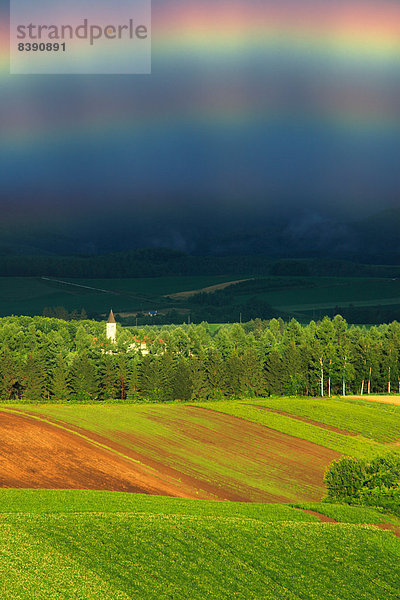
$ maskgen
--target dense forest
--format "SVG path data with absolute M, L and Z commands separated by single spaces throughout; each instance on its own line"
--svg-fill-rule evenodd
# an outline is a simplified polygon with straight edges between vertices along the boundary
M 144 249 L 94 256 L 87 255 L 65 256 L 2 254 L 0 248 L 0 276 L 37 276 L 99 278 L 120 278 L 147 277 L 196 275 L 235 275 L 314 276 L 400 277 L 400 268 L 396 265 L 387 265 L 361 264 L 345 260 L 329 259 L 272 259 L 265 255 L 217 256 L 202 256 L 192 255 L 179 251 L 167 249 Z
M 303 327 L 295 319 L 288 323 L 274 319 L 268 321 L 256 320 L 243 324 L 223 325 L 216 332 L 206 324 L 139 328 L 118 328 L 116 344 L 106 338 L 105 324 L 93 321 L 69 321 L 39 317 L 7 317 L 0 320 L 0 396 L 2 402 L 94 402 L 98 401 L 159 402 L 249 397 L 277 394 L 330 395 L 338 394 L 398 391 L 400 386 L 400 324 L 396 322 L 371 328 L 349 326 L 340 315 L 332 319 L 326 318 Z

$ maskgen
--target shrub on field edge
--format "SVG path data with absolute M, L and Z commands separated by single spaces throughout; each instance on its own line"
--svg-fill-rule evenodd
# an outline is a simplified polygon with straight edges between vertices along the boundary
M 370 461 L 348 457 L 344 457 L 332 463 L 325 475 L 324 480 L 327 486 L 328 495 L 327 500 L 358 504 L 385 508 L 400 515 L 400 455 L 393 453 L 383 456 L 379 456 Z

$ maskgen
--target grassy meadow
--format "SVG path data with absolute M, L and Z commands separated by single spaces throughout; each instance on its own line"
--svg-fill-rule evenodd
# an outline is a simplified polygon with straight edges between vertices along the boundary
M 352 600 L 397 598 L 400 581 L 400 540 L 387 531 L 381 531 L 369 523 L 381 523 L 386 517 L 369 509 L 357 515 L 351 507 L 342 507 L 334 513 L 337 523 L 320 523 L 317 517 L 298 508 L 276 505 L 268 506 L 220 503 L 137 496 L 108 492 L 3 490 L 0 494 L 0 543 L 2 558 L 0 569 L 2 598 L 24 600 L 103 598 L 109 600 L 172 598 L 221 599 L 312 600 Z M 313 505 L 315 511 L 321 505 Z
M 41 315 L 45 307 L 63 306 L 69 311 L 85 308 L 87 312 L 105 313 L 111 305 L 115 312 L 123 312 L 160 309 L 170 306 L 171 302 L 164 298 L 165 295 L 178 293 L 220 284 L 231 281 L 233 276 L 184 276 L 174 277 L 110 279 L 94 279 L 48 277 L 0 277 L 0 315 L 5 316 L 13 314 L 36 315 Z
M 332 456 L 347 454 L 367 458 L 399 448 L 400 407 L 360 400 L 300 398 L 273 399 L 162 405 L 83 405 L 77 404 L 1 406 L 2 419 L 9 415 L 23 419 L 24 428 L 31 422 L 55 429 L 132 462 L 132 467 L 145 465 L 162 478 L 162 467 L 174 470 L 176 481 L 210 493 L 208 500 L 115 492 L 68 489 L 0 489 L 0 592 L 3 600 L 151 599 L 282 600 L 383 600 L 400 598 L 400 539 L 392 533 L 400 533 L 400 519 L 374 509 L 331 504 L 319 501 L 324 497 L 323 473 Z M 231 501 L 235 493 L 250 501 Z M 285 502 L 264 499 L 273 496 L 286 498 Z M 25 429 L 25 443 L 30 445 L 29 428 Z
M 312 398 L 279 398 L 271 400 L 262 400 L 231 402 L 209 402 L 198 406 L 223 413 L 261 425 L 299 439 L 304 439 L 315 444 L 331 449 L 339 453 L 361 458 L 371 458 L 376 455 L 395 450 L 397 446 L 386 443 L 400 438 L 397 434 L 400 429 L 400 411 L 380 409 L 377 405 L 350 402 L 346 400 L 328 400 Z M 343 429 L 343 432 L 332 431 L 322 426 L 331 425 Z M 300 421 L 293 417 L 300 416 L 309 417 L 313 423 Z M 262 409 L 263 407 L 288 413 L 284 415 Z M 356 431 L 357 435 L 350 435 Z M 362 432 L 358 433 L 361 428 Z
M 41 315 L 45 307 L 63 306 L 69 311 L 84 309 L 91 314 L 104 314 L 111 305 L 116 313 L 127 313 L 153 310 L 164 311 L 174 309 L 182 311 L 191 309 L 186 298 L 171 298 L 170 296 L 184 292 L 199 292 L 208 287 L 234 281 L 255 278 L 245 273 L 240 275 L 214 276 L 188 276 L 112 279 L 45 277 L 0 277 L 0 317 L 14 314 Z M 290 314 L 301 320 L 320 317 L 326 314 L 331 315 L 336 307 L 400 306 L 400 278 L 312 277 L 270 276 L 261 280 L 255 291 L 252 281 L 232 291 L 233 297 L 228 301 L 240 305 L 257 297 L 285 315 Z
M 350 433 L 357 434 L 369 439 L 382 443 L 388 443 L 395 442 L 400 439 L 400 407 L 388 404 L 383 406 L 367 400 L 362 400 L 331 398 L 314 399 L 310 398 L 281 398 L 270 400 L 256 400 L 253 405 L 275 409 L 293 415 L 310 419 L 318 422 L 345 430 Z

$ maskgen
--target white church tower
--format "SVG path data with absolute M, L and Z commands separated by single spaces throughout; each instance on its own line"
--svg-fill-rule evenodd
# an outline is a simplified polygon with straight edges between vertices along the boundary
M 116 323 L 113 312 L 111 309 L 110 312 L 107 323 L 106 328 L 106 333 L 107 339 L 111 340 L 112 343 L 116 343 Z

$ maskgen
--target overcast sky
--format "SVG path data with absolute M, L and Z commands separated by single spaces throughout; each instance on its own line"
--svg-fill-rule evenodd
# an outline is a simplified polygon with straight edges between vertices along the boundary
M 8 14 L 3 3 L 1 55 L 0 140 L 2 227 L 69 235 L 74 229 L 83 249 L 97 250 L 112 218 L 112 238 L 120 227 L 127 239 L 143 235 L 143 245 L 157 220 L 150 242 L 186 247 L 185 228 L 210 219 L 225 224 L 225 231 L 250 228 L 282 213 L 297 218 L 352 220 L 399 204 L 400 178 L 400 4 L 388 1 L 304 2 L 245 0 L 213 2 L 202 0 L 153 0 L 153 62 L 151 76 L 17 76 L 8 74 Z

